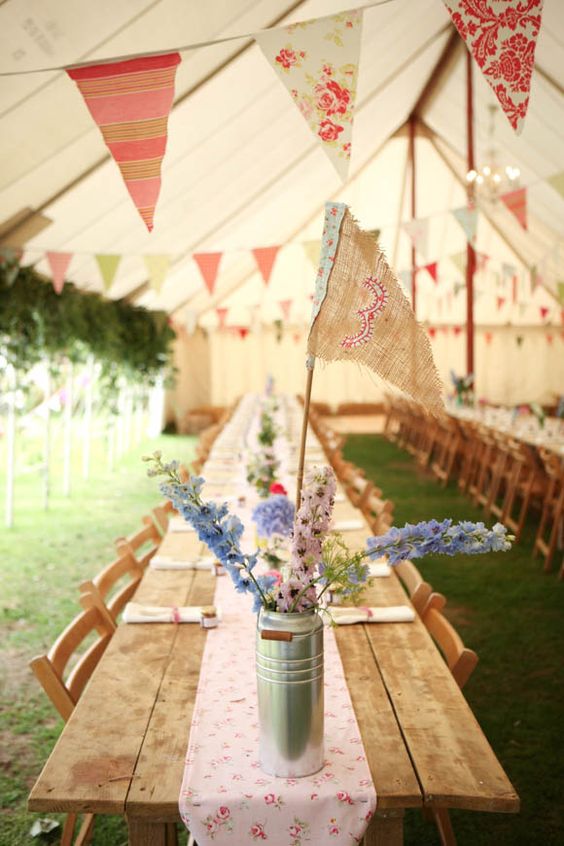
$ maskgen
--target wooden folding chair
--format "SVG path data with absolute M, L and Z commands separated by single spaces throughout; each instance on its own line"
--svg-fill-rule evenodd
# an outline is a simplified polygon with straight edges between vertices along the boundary
M 144 569 L 135 557 L 132 551 L 127 550 L 109 564 L 97 575 L 91 580 L 86 580 L 80 584 L 81 600 L 83 607 L 97 606 L 102 613 L 107 609 L 113 622 L 117 622 L 118 617 L 127 603 L 133 596 L 142 578 Z
M 431 465 L 431 470 L 434 475 L 442 486 L 446 487 L 454 470 L 457 457 L 459 454 L 461 442 L 461 435 L 459 425 L 455 419 L 445 416 L 436 421 L 437 430 L 438 430 L 435 442 L 436 447 Z
M 144 527 L 128 537 L 120 537 L 115 540 L 115 544 L 117 551 L 120 556 L 127 553 L 132 553 L 139 565 L 144 570 L 156 552 L 162 540 L 162 537 L 151 516 L 145 516 L 143 519 Z
M 547 480 L 544 491 L 541 518 L 535 539 L 533 551 L 533 555 L 541 554 L 544 558 L 544 569 L 547 573 L 551 570 L 553 558 L 559 544 L 562 544 L 564 529 L 564 465 L 558 455 L 547 450 L 542 450 L 541 454 L 545 469 Z M 564 561 L 559 573 L 560 578 L 564 578 Z
M 66 722 L 72 713 L 77 702 L 116 629 L 110 617 L 93 606 L 79 613 L 57 639 L 47 654 L 37 656 L 30 662 L 30 666 L 42 687 L 59 713 Z M 70 812 L 66 817 L 61 838 L 61 846 L 82 846 L 90 840 L 94 823 L 94 814 L 84 814 L 82 823 L 77 831 L 78 815 Z M 80 648 L 84 641 L 93 634 L 97 634 L 96 640 L 80 654 Z M 72 667 L 67 674 L 67 667 L 70 663 Z
M 458 686 L 462 689 L 478 663 L 478 656 L 474 651 L 466 648 L 455 629 L 442 613 L 446 600 L 442 594 L 432 593 L 428 600 L 422 615 L 422 620 L 444 657 L 452 675 Z M 437 827 L 442 846 L 456 846 L 456 839 L 448 811 L 443 808 L 431 808 L 431 812 Z
M 393 523 L 393 517 L 394 503 L 390 500 L 385 500 L 378 496 L 376 492 L 372 491 L 363 505 L 362 512 L 366 518 L 374 535 L 383 534 L 390 528 Z
M 405 560 L 394 566 L 395 571 L 406 589 L 412 603 L 418 614 L 421 615 L 432 593 L 432 588 L 430 584 L 425 581 L 416 566 L 410 560 Z

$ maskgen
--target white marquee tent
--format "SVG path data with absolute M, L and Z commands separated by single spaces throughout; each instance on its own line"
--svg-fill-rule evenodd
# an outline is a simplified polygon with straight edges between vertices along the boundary
M 73 252 L 68 277 L 85 290 L 103 290 L 95 254 L 121 254 L 122 262 L 109 296 L 168 311 L 180 331 L 177 344 L 178 386 L 172 403 L 178 416 L 200 403 L 226 403 L 246 389 L 259 388 L 271 371 L 282 389 L 299 391 L 302 387 L 305 334 L 315 273 L 303 243 L 320 238 L 325 200 L 346 200 L 365 229 L 380 229 L 380 241 L 397 271 L 411 268 L 411 242 L 399 224 L 410 219 L 407 120 L 415 115 L 417 218 L 429 218 L 429 261 L 439 262 L 438 284 L 419 271 L 417 317 L 433 328 L 436 359 L 445 381 L 449 370 L 465 371 L 465 318 L 464 273 L 450 258 L 466 249 L 466 236 L 450 212 L 466 203 L 466 50 L 441 0 L 391 0 L 365 8 L 350 174 L 344 186 L 251 37 L 182 52 L 154 232 L 146 231 L 78 91 L 63 71 L 0 77 L 0 244 L 25 247 L 25 258 L 47 273 L 44 250 Z M 529 109 L 522 136 L 516 136 L 498 108 L 493 139 L 500 161 L 519 168 L 528 199 L 528 230 L 524 230 L 502 202 L 481 204 L 476 249 L 490 258 L 476 277 L 476 375 L 478 394 L 496 402 L 549 401 L 564 390 L 564 342 L 557 282 L 564 280 L 564 197 L 545 180 L 564 171 L 563 125 L 564 8 L 560 0 L 545 0 Z M 349 7 L 340 0 L 207 0 L 125 0 L 121 2 L 6 0 L 0 5 L 1 73 L 180 47 L 337 12 Z M 318 375 L 313 397 L 335 402 L 382 396 L 372 376 L 345 365 L 331 365 Z M 476 162 L 483 162 L 489 155 L 491 90 L 476 68 L 474 75 Z M 210 295 L 191 255 L 211 251 L 223 253 L 215 294 Z M 169 254 L 172 267 L 159 294 L 148 283 L 143 255 Z M 264 285 L 250 250 L 272 244 L 280 247 L 269 286 Z M 516 267 L 519 279 L 519 303 L 506 292 L 500 272 L 503 263 Z M 289 316 L 279 341 L 280 300 L 292 300 Z M 228 308 L 225 331 L 218 330 L 217 306 Z M 252 329 L 243 339 L 229 326 Z M 530 285 L 534 268 L 541 283 Z

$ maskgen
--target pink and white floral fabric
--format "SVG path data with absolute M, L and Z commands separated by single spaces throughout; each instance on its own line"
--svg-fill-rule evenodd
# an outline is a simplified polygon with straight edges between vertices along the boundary
M 199 845 L 242 846 L 265 842 L 272 846 L 305 846 L 309 844 L 332 844 L 342 846 L 360 843 L 376 806 L 376 796 L 333 632 L 325 629 L 325 764 L 319 773 L 299 779 L 275 778 L 261 771 L 258 759 L 259 735 L 255 673 L 255 642 L 256 616 L 251 613 L 249 599 L 235 593 L 228 577 L 218 577 L 214 602 L 225 610 L 220 627 L 208 632 L 202 663 L 179 806 L 182 818 Z
M 285 86 L 318 141 L 343 180 L 347 178 L 351 149 L 353 116 L 355 103 L 362 24 L 362 10 L 352 10 L 343 13 L 260 32 L 255 37 L 265 56 Z
M 543 0 L 443 0 L 457 29 L 495 94 L 513 129 L 519 134 L 522 130 L 528 106 L 537 37 L 540 31 Z

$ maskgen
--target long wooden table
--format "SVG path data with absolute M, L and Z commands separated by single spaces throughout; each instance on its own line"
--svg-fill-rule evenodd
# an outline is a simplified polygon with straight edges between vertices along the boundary
M 99 814 L 126 814 L 131 846 L 165 846 L 172 843 L 170 825 L 180 819 L 177 805 L 206 632 L 197 625 L 151 624 L 121 625 L 117 630 L 28 798 L 31 812 L 93 812 Z M 403 810 L 422 806 L 496 812 L 518 812 L 519 799 L 420 618 L 413 623 L 360 625 L 337 627 L 336 637 L 377 794 L 377 810 L 365 838 L 366 846 L 394 846 L 403 842 Z M 212 603 L 215 577 L 204 571 L 161 571 L 148 568 L 135 597 L 137 602 L 156 605 L 193 605 Z M 363 600 L 368 605 L 395 605 L 409 602 L 396 576 L 376 579 Z M 179 546 L 196 554 L 201 548 L 194 534 L 168 534 L 161 547 L 163 554 L 176 554 Z M 336 520 L 360 516 L 348 502 L 336 506 Z M 344 535 L 352 548 L 364 542 L 367 530 Z

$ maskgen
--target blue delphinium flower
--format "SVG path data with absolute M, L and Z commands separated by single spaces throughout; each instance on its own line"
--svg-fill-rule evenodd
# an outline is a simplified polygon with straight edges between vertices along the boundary
M 511 548 L 513 537 L 507 535 L 507 529 L 498 522 L 490 529 L 486 528 L 483 522 L 464 521 L 454 524 L 449 518 L 442 521 L 433 520 L 421 522 L 417 524 L 407 524 L 402 528 L 393 527 L 386 534 L 369 538 L 367 542 L 370 559 L 386 555 L 390 564 L 394 565 L 405 559 L 418 559 L 430 554 L 442 554 L 452 556 L 458 554 L 480 554 L 490 552 L 506 551 Z
M 286 536 L 290 535 L 293 527 L 295 510 L 293 503 L 284 495 L 276 494 L 260 502 L 253 511 L 252 517 L 256 524 L 258 533 L 261 537 L 269 537 L 274 534 Z

